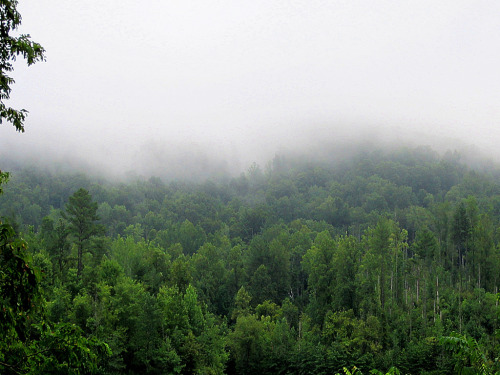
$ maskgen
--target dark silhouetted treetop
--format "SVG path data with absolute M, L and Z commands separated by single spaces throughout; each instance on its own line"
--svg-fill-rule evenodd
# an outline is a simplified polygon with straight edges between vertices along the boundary
M 11 33 L 17 29 L 21 23 L 21 16 L 17 9 L 18 1 L 10 1 L 2 0 L 0 3 L 0 124 L 5 120 L 14 125 L 17 131 L 24 132 L 24 123 L 27 113 L 26 109 L 17 110 L 7 106 L 4 101 L 9 99 L 12 88 L 11 87 L 14 83 L 14 79 L 7 74 L 13 71 L 13 63 L 20 54 L 27 64 L 31 65 L 38 61 L 42 61 L 45 59 L 44 54 L 45 51 L 40 44 L 31 41 L 30 35 L 24 34 L 17 36 L 12 36 Z

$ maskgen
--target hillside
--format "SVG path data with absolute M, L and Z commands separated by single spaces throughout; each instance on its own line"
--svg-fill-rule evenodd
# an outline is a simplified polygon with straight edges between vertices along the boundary
M 500 169 L 490 163 L 466 165 L 457 153 L 440 154 L 428 148 L 405 148 L 394 151 L 365 151 L 346 158 L 316 160 L 276 156 L 264 169 L 254 164 L 238 177 L 221 176 L 200 182 L 166 181 L 156 177 L 115 182 L 82 174 L 54 173 L 24 166 L 13 170 L 0 199 L 0 214 L 13 225 L 20 238 L 26 241 L 32 263 L 41 270 L 40 284 L 48 322 L 74 324 L 80 328 L 84 337 L 106 343 L 113 354 L 98 370 L 106 373 L 318 374 L 339 372 L 355 366 L 365 373 L 375 368 L 385 371 L 394 366 L 403 373 L 454 374 L 459 367 L 473 367 L 478 364 L 462 352 L 459 358 L 453 351 L 453 338 L 477 345 L 490 372 L 498 371 L 498 287 L 500 283 Z

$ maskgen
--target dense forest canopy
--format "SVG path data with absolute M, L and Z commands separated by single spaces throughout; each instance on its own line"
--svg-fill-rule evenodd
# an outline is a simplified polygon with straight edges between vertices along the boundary
M 160 136 L 146 164 L 166 165 L 161 177 L 179 174 L 192 180 L 151 177 L 118 182 L 71 171 L 55 173 L 23 162 L 12 148 L 3 158 L 0 173 L 0 373 L 5 374 L 355 374 L 409 374 L 500 373 L 499 354 L 500 212 L 500 171 L 492 163 L 464 164 L 457 152 L 440 155 L 428 147 L 357 151 L 349 147 L 328 149 L 314 146 L 312 155 L 277 156 L 263 168 L 254 163 L 237 178 L 225 173 L 226 159 L 215 166 L 193 148 L 183 152 L 184 163 L 169 165 Z M 10 107 L 14 62 L 21 57 L 29 65 L 45 60 L 45 50 L 27 35 L 16 32 L 22 20 L 15 1 L 0 1 L 0 119 L 23 133 L 27 110 Z M 169 118 L 143 108 L 133 96 L 141 124 Z M 275 91 L 260 81 L 258 90 L 287 93 L 294 86 L 302 93 L 295 104 L 304 102 L 302 85 L 293 84 Z M 361 96 L 342 89 L 334 102 L 358 100 Z M 226 122 L 232 128 L 237 122 L 241 129 L 251 122 L 239 105 L 233 105 L 245 119 Z M 206 104 L 210 117 L 198 106 L 203 130 L 208 119 L 220 111 Z M 256 100 L 253 112 L 260 114 L 277 103 Z M 192 123 L 192 92 L 206 92 L 189 84 L 188 120 Z M 91 129 L 94 123 L 70 110 L 69 115 Z M 339 80 L 327 79 L 337 58 L 335 54 L 320 82 Z M 292 105 L 278 117 L 298 116 Z M 330 101 L 337 96 L 324 95 L 336 118 L 340 115 Z M 44 111 L 64 108 L 41 101 Z M 129 59 L 129 39 L 125 50 L 136 75 L 138 63 Z M 494 95 L 483 95 L 479 102 L 494 103 Z M 121 154 L 115 145 L 113 155 L 133 155 L 128 148 Z M 112 128 L 103 142 L 117 139 Z M 186 84 L 174 84 L 176 98 Z M 184 125 L 170 117 L 170 122 L 177 130 Z M 208 59 L 188 57 L 209 67 Z M 281 17 L 270 17 L 265 23 L 281 22 Z M 176 68 L 162 70 L 181 76 Z M 351 71 L 357 64 L 341 63 Z M 76 44 L 66 41 L 63 51 Z M 329 17 L 322 27 L 334 25 Z M 135 24 L 139 12 L 130 13 Z M 182 24 L 197 17 L 180 18 Z M 91 53 L 80 55 L 98 61 Z M 411 106 L 399 105 L 405 113 Z M 278 63 L 280 73 L 287 65 Z
M 481 170 L 462 163 L 458 153 L 439 154 L 427 148 L 404 148 L 394 151 L 366 151 L 335 163 L 277 156 L 263 169 L 254 163 L 241 176 L 213 178 L 200 183 L 153 178 L 118 183 L 81 174 L 55 174 L 29 167 L 14 169 L 0 199 L 0 211 L 27 245 L 27 255 L 40 274 L 38 284 L 46 322 L 72 328 L 84 346 L 97 347 L 100 358 L 85 359 L 96 373 L 148 373 L 309 374 L 379 370 L 406 373 L 449 374 L 464 370 L 487 373 L 498 371 L 498 289 L 500 274 L 499 224 L 500 220 L 500 172 L 490 165 Z

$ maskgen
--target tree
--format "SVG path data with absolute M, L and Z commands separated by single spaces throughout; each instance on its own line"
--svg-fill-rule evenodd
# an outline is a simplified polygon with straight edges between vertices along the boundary
M 162 320 L 162 336 L 166 339 L 176 355 L 171 355 L 170 358 L 179 358 L 180 362 L 168 364 L 163 373 L 200 374 L 223 374 L 228 355 L 226 351 L 226 337 L 225 326 L 216 322 L 216 318 L 206 310 L 206 305 L 199 301 L 197 293 L 193 286 L 189 285 L 184 292 L 175 287 L 161 287 L 157 297 L 158 304 Z
M 7 182 L 9 178 L 9 173 L 7 172 L 2 172 L 0 169 L 0 196 L 3 193 L 2 184 Z
M 337 244 L 326 230 L 317 235 L 312 248 L 307 251 L 303 258 L 303 267 L 308 275 L 308 284 L 310 297 L 309 312 L 313 320 L 316 324 L 321 325 L 327 312 L 331 307 L 333 296 L 334 298 L 333 290 L 335 282 L 335 269 L 332 267 L 334 256 L 337 250 Z
M 65 373 L 83 373 L 92 374 L 101 372 L 110 353 L 107 345 L 97 340 L 84 338 L 79 329 L 73 326 L 62 324 L 51 326 L 46 321 L 44 308 L 45 304 L 39 289 L 39 272 L 32 267 L 26 250 L 28 245 L 20 238 L 11 225 L 0 221 L 0 373 L 6 374 Z M 0 1 L 0 124 L 5 120 L 13 124 L 17 131 L 24 132 L 24 122 L 27 113 L 25 109 L 17 110 L 5 105 L 4 101 L 10 98 L 11 86 L 15 81 L 6 74 L 14 70 L 12 63 L 20 55 L 27 60 L 28 66 L 44 59 L 44 50 L 40 44 L 32 42 L 29 35 L 22 34 L 16 37 L 9 35 L 21 25 L 21 16 L 16 8 L 19 1 Z M 1 184 L 7 181 L 9 174 L 0 170 L 0 195 L 3 191 Z
M 58 277 L 62 280 L 64 279 L 65 270 L 65 266 L 67 262 L 70 251 L 70 245 L 67 239 L 68 235 L 68 231 L 65 222 L 60 217 L 56 226 L 54 226 L 54 221 L 48 216 L 43 219 L 41 229 L 42 240 L 48 253 L 54 263 L 54 268 L 56 268 Z
M 483 353 L 480 346 L 474 338 L 469 337 L 452 332 L 450 336 L 441 337 L 440 342 L 444 349 L 454 354 L 456 362 L 455 367 L 456 372 L 460 374 L 483 374 L 485 375 L 492 374 L 492 372 L 488 365 L 486 357 Z
M 456 208 L 453 217 L 452 233 L 452 237 L 457 249 L 458 253 L 458 265 L 463 267 L 465 264 L 465 257 L 467 254 L 468 246 L 468 242 L 471 236 L 472 226 L 469 218 L 467 214 L 465 205 L 462 201 Z
M 262 373 L 266 357 L 270 351 L 269 338 L 269 333 L 266 331 L 264 322 L 260 320 L 254 315 L 240 315 L 237 320 L 234 331 L 229 334 L 229 345 L 231 349 L 231 354 L 233 358 L 236 373 L 241 374 L 251 374 Z
M 76 327 L 62 323 L 51 325 L 46 319 L 45 302 L 39 288 L 40 272 L 31 266 L 29 257 L 26 251 L 27 245 L 16 233 L 11 225 L 0 222 L 0 374 L 71 373 L 75 374 L 80 373 L 92 374 L 99 373 L 106 366 L 105 362 L 110 353 L 108 346 L 100 341 L 92 338 L 88 339 L 83 336 L 81 331 Z
M 390 245 L 391 223 L 387 220 L 380 220 L 375 228 L 369 231 L 368 238 L 369 251 L 372 252 L 375 260 L 375 267 L 379 270 L 378 281 L 379 300 L 382 310 L 385 310 L 386 294 L 386 282 L 387 272 L 389 268 L 389 264 L 390 258 L 388 257 Z
M 69 197 L 69 201 L 66 206 L 66 212 L 63 216 L 69 221 L 68 229 L 75 239 L 75 243 L 77 247 L 78 253 L 77 257 L 78 263 L 77 271 L 80 278 L 83 268 L 83 253 L 88 250 L 88 245 L 91 238 L 100 233 L 101 229 L 95 222 L 99 220 L 97 213 L 98 206 L 96 202 L 93 202 L 92 198 L 88 191 L 82 188 L 81 188 Z
M 24 123 L 27 113 L 26 109 L 16 110 L 7 106 L 3 101 L 9 99 L 12 88 L 11 87 L 14 83 L 14 79 L 6 74 L 13 71 L 13 63 L 20 54 L 27 62 L 28 66 L 45 59 L 44 55 L 45 51 L 41 45 L 30 40 L 30 36 L 26 34 L 22 34 L 16 37 L 9 34 L 17 29 L 21 23 L 21 16 L 17 9 L 18 1 L 13 0 L 11 1 L 2 1 L 0 4 L 0 124 L 5 120 L 10 123 L 20 132 L 24 132 Z

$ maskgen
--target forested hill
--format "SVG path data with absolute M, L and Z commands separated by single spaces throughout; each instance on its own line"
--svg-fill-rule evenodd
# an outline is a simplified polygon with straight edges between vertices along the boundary
M 464 368 L 498 371 L 498 287 L 500 283 L 500 175 L 496 166 L 475 169 L 462 163 L 457 153 L 441 155 L 427 148 L 364 152 L 339 162 L 303 160 L 276 156 L 264 169 L 254 164 L 238 177 L 219 177 L 200 183 L 176 181 L 166 182 L 154 177 L 122 183 L 100 180 L 81 174 L 53 174 L 34 168 L 14 169 L 0 199 L 0 212 L 28 244 L 33 264 L 41 269 L 40 285 L 46 302 L 46 318 L 52 323 L 63 322 L 78 325 L 86 338 L 106 343 L 113 354 L 97 369 L 103 373 L 300 374 L 336 373 L 355 366 L 365 373 L 375 368 L 385 371 L 394 366 L 403 373 L 452 374 Z

